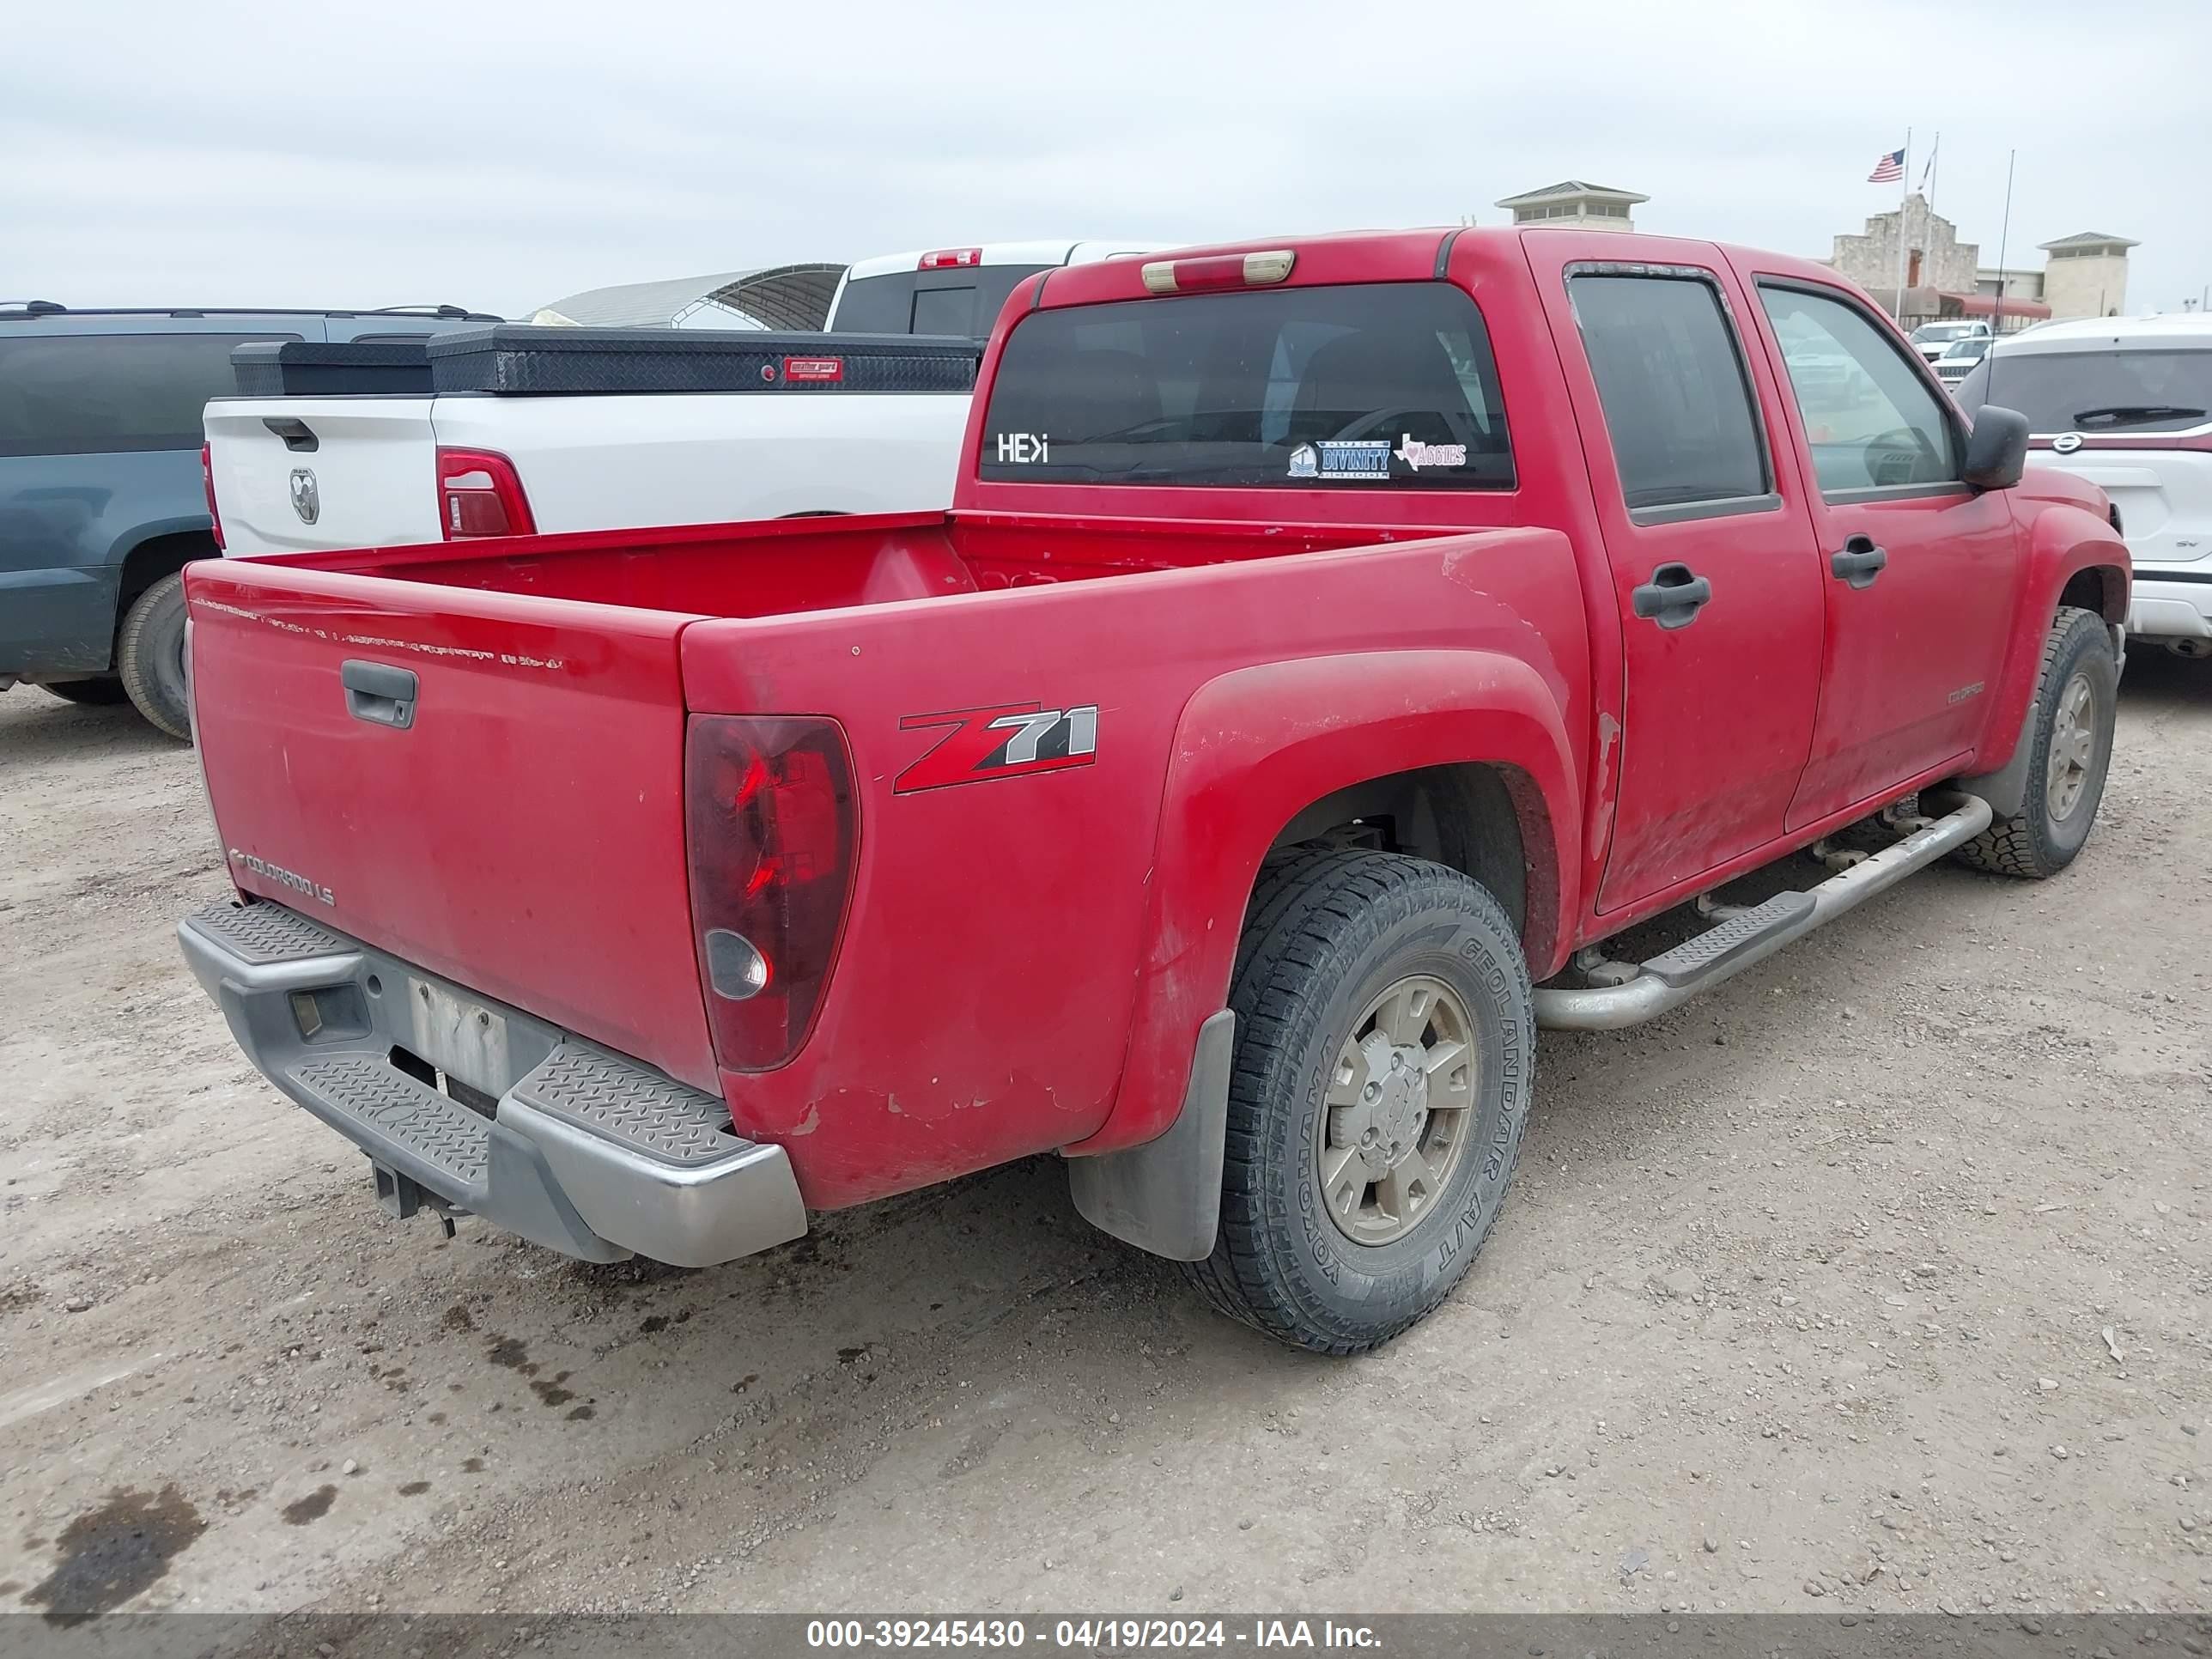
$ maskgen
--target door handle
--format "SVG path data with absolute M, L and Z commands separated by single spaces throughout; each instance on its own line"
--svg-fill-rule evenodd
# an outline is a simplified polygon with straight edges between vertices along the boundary
M 361 659 L 347 659 L 342 663 L 341 675 L 349 714 L 358 720 L 403 730 L 412 727 L 419 682 L 415 672 L 387 665 Z
M 1863 589 L 1871 585 L 1887 562 L 1887 552 L 1865 535 L 1854 535 L 1848 538 L 1844 548 L 1831 556 L 1832 574 L 1845 580 L 1852 589 Z
M 1686 564 L 1667 562 L 1656 568 L 1650 581 L 1632 590 L 1632 605 L 1635 617 L 1656 621 L 1661 628 L 1671 630 L 1688 625 L 1713 595 L 1710 580 L 1695 575 Z

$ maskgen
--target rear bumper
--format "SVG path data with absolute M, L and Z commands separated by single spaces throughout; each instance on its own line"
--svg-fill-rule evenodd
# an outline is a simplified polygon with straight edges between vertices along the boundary
M 2192 573 L 2190 580 L 2162 580 L 2157 569 L 2138 567 L 2132 585 L 2128 633 L 2148 638 L 2212 638 L 2212 572 Z
M 578 1259 L 607 1262 L 636 1254 L 679 1266 L 713 1266 L 803 1235 L 807 1218 L 784 1149 L 736 1138 L 724 1103 L 650 1068 L 330 930 L 283 906 L 218 904 L 179 924 L 185 958 L 255 1066 L 289 1098 L 356 1144 L 375 1165 L 379 1191 L 398 1199 L 413 1184 L 444 1209 L 468 1212 Z M 486 1021 L 480 1089 L 497 1100 L 489 1117 L 393 1063 L 393 1049 L 418 1050 L 416 999 L 428 1007 L 463 1006 Z

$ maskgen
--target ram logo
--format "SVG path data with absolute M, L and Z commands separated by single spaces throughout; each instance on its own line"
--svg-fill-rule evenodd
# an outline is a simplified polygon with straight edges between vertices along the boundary
M 319 499 L 318 482 L 312 469 L 300 468 L 292 470 L 289 477 L 290 499 L 296 514 L 303 523 L 312 526 L 317 522 L 319 513 Z
M 1025 776 L 1094 763 L 1099 711 L 1096 705 L 1048 710 L 1034 702 L 908 716 L 900 721 L 901 731 L 949 728 L 939 740 L 896 776 L 894 793 L 907 793 L 1007 777 Z

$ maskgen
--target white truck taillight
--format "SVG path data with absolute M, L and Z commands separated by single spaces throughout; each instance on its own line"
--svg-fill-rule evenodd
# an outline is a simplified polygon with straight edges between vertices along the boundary
M 974 268 L 981 265 L 983 250 L 978 246 L 932 251 L 920 255 L 917 269 L 923 270 Z
M 829 719 L 698 715 L 687 726 L 684 768 L 686 835 L 692 915 L 714 1048 L 722 1067 L 755 1073 L 781 1066 L 799 1050 L 812 1024 L 837 951 L 854 876 L 858 812 L 842 731 Z
M 435 455 L 441 536 L 445 540 L 535 534 L 534 520 L 520 477 L 510 458 L 495 452 L 441 447 Z

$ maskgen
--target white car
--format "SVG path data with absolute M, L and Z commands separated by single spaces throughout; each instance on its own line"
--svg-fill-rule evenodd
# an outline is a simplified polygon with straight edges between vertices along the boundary
M 1990 336 L 1970 336 L 1953 342 L 1933 362 L 1933 370 L 1946 387 L 1955 388 L 1988 351 L 1994 342 Z
M 1008 295 L 1031 273 L 1146 249 L 1140 242 L 1057 240 L 934 249 L 866 260 L 844 273 L 821 334 L 770 334 L 745 330 L 599 329 L 513 325 L 414 346 L 415 362 L 368 364 L 317 363 L 306 349 L 262 368 L 256 395 L 217 398 L 204 408 L 205 468 L 210 502 L 228 555 L 247 556 L 460 539 L 473 536 L 659 526 L 818 514 L 935 510 L 949 505 L 981 345 Z M 352 376 L 361 388 L 346 395 L 306 395 L 306 387 Z M 404 390 L 369 392 L 375 384 L 413 374 Z M 964 374 L 945 361 L 949 350 L 965 352 Z
M 2110 498 L 2131 555 L 2136 576 L 2128 630 L 2191 658 L 2212 656 L 2212 316 L 2185 314 L 2055 322 L 1998 343 L 1962 380 L 1955 398 L 1969 416 L 1985 403 L 2015 409 L 2027 415 L 2032 430 L 2029 465 L 2063 468 L 2100 485 Z
M 1924 359 L 1933 363 L 1955 342 L 1972 337 L 1990 337 L 1993 331 L 1987 321 L 1945 320 L 1922 324 L 1912 331 L 1909 337 L 1911 343 Z

